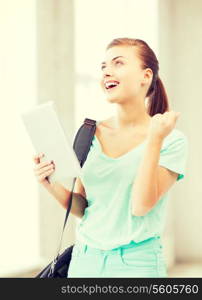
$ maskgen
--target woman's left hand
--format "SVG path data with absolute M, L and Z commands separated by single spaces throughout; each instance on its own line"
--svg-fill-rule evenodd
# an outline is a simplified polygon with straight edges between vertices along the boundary
M 176 122 L 180 114 L 180 112 L 171 111 L 160 114 L 162 113 L 158 113 L 153 116 L 152 116 L 148 134 L 150 139 L 155 139 L 162 140 L 172 131 L 176 124 Z

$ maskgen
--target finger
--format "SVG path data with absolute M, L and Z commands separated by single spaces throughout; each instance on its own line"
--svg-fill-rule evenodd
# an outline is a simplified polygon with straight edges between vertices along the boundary
M 166 112 L 164 113 L 165 117 L 176 117 L 177 118 L 180 114 L 180 112 L 176 112 L 172 110 L 173 111 Z
M 35 175 L 39 176 L 40 175 L 47 171 L 48 170 L 56 169 L 54 168 L 56 167 L 52 164 L 49 165 L 45 166 L 44 166 L 40 168 L 37 168 L 37 167 L 34 169 Z
M 170 121 L 172 119 L 175 121 L 178 119 L 181 113 L 179 112 L 172 111 L 169 117 Z M 171 118 L 171 119 L 170 120 L 170 118 Z
M 33 159 L 34 161 L 38 162 L 40 158 L 44 156 L 44 154 L 43 153 L 39 153 L 35 155 L 34 154 Z
M 44 153 L 40 153 L 38 154 L 33 156 L 33 159 L 36 164 L 40 163 L 40 159 L 44 156 Z
M 54 165 L 53 161 L 47 161 L 39 163 L 36 167 L 35 165 L 35 168 L 40 169 L 44 167 L 52 164 L 53 165 Z
M 46 166 L 53 164 L 55 166 L 54 162 L 52 159 L 51 161 L 47 161 L 38 163 L 34 166 L 33 170 L 36 171 Z
M 170 112 L 170 113 L 176 116 L 176 115 L 180 115 L 180 112 L 177 112 L 173 110 L 171 111 Z
M 174 116 L 175 121 L 176 120 L 179 118 L 180 114 L 180 112 L 175 112 L 173 118 Z
M 39 176 L 38 179 L 39 182 L 43 181 L 46 177 L 50 176 L 53 172 L 53 170 L 50 170 L 46 172 Z
M 175 111 L 171 110 L 170 111 L 166 111 L 164 114 L 168 115 L 175 114 Z
M 38 171 L 42 169 L 47 166 L 51 165 L 51 162 L 48 161 L 48 162 L 39 163 L 35 165 L 33 169 L 34 171 Z

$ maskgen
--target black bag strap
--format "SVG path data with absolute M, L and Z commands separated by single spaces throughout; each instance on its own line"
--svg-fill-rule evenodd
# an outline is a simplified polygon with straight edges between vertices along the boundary
M 81 168 L 82 167 L 86 159 L 92 143 L 92 140 L 94 136 L 96 129 L 96 121 L 91 119 L 85 118 L 84 122 L 80 127 L 77 132 L 73 143 L 73 148 L 75 152 L 80 163 Z M 53 268 L 55 267 L 54 266 L 57 261 L 61 247 L 63 235 L 67 220 L 71 209 L 73 192 L 76 180 L 76 177 L 74 177 L 70 195 L 69 204 L 66 213 L 65 219 L 61 236 L 59 245 L 55 259 L 53 261 Z
M 81 166 L 82 167 L 86 159 L 92 143 L 92 140 L 94 136 L 96 128 L 96 121 L 91 119 L 86 118 L 84 121 L 84 122 L 77 132 L 77 133 L 74 140 L 73 147 Z

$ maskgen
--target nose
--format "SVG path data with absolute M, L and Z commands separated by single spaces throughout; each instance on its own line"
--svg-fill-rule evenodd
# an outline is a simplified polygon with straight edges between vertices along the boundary
M 111 68 L 106 66 L 103 71 L 103 77 L 106 78 L 104 77 L 108 77 L 112 76 L 112 72 L 113 73 Z

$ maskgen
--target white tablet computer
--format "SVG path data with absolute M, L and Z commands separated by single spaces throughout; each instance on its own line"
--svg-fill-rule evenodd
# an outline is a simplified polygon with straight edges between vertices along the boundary
M 44 161 L 53 160 L 55 164 L 55 170 L 53 174 L 49 176 L 50 182 L 64 180 L 70 177 L 76 177 L 81 175 L 81 169 L 79 161 L 76 155 L 70 142 L 70 139 L 64 131 L 60 122 L 57 114 L 55 105 L 53 101 L 49 101 L 44 104 L 38 105 L 34 108 L 28 111 L 21 113 L 21 117 L 34 148 L 36 150 L 36 154 L 43 153 L 46 155 L 41 159 L 42 163 Z

